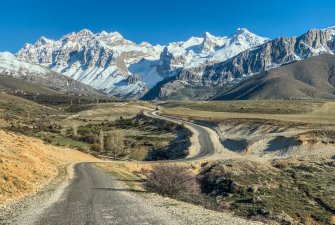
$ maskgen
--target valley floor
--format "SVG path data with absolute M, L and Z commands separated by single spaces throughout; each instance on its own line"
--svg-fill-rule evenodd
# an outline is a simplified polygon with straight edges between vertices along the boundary
M 71 127 L 76 126 L 79 135 L 84 135 L 87 129 L 96 132 L 103 129 L 130 129 L 137 128 L 136 135 L 130 138 L 146 137 L 151 132 L 160 132 L 151 141 L 140 139 L 145 147 L 149 143 L 152 148 L 162 148 L 159 143 L 164 134 L 173 137 L 175 126 L 171 126 L 170 121 L 190 130 L 194 134 L 190 137 L 189 158 L 172 161 L 172 165 L 185 166 L 191 169 L 201 184 L 204 194 L 218 204 L 222 204 L 229 213 L 216 212 L 149 193 L 139 185 L 135 184 L 142 169 L 151 169 L 151 164 L 136 162 L 118 162 L 129 177 L 121 177 L 113 163 L 109 163 L 110 167 L 102 166 L 109 174 L 90 164 L 76 164 L 74 172 L 75 176 L 70 179 L 57 190 L 52 189 L 41 202 L 45 202 L 45 208 L 41 212 L 35 208 L 26 208 L 25 213 L 19 212 L 10 215 L 10 203 L 40 191 L 57 178 L 68 164 L 98 160 L 93 157 L 71 149 L 52 146 L 52 141 L 47 145 L 40 140 L 6 131 L 0 131 L 0 147 L 3 185 L 1 195 L 3 206 L 8 205 L 1 223 L 9 222 L 8 218 L 14 218 L 19 224 L 23 224 L 21 218 L 31 218 L 30 224 L 57 224 L 58 215 L 71 212 L 68 216 L 63 218 L 65 224 L 71 224 L 67 219 L 81 223 L 85 218 L 93 224 L 122 224 L 138 220 L 146 224 L 239 224 L 253 224 L 253 222 L 233 217 L 231 213 L 250 219 L 277 223 L 332 224 L 335 204 L 334 199 L 326 197 L 334 195 L 332 174 L 335 170 L 333 161 L 335 154 L 334 140 L 335 136 L 335 102 L 317 101 L 288 102 L 274 101 L 234 102 L 235 108 L 225 106 L 230 102 L 182 103 L 158 103 L 158 106 L 146 103 L 118 103 L 91 105 L 87 108 L 73 108 L 74 112 L 63 115 L 50 115 L 55 120 L 47 123 L 47 128 L 38 133 L 47 137 L 56 129 L 56 135 L 67 135 L 67 145 L 77 148 L 82 146 L 83 140 L 68 142 L 71 138 Z M 143 115 L 169 121 L 162 123 L 132 120 L 143 111 L 148 111 Z M 11 129 L 16 126 L 24 131 L 25 115 L 18 114 L 17 117 L 11 117 L 12 123 Z M 151 112 L 155 111 L 156 107 L 160 107 L 160 113 L 169 117 L 167 118 Z M 82 150 L 94 154 L 98 153 L 88 149 L 86 144 Z M 287 105 L 287 109 L 276 113 L 281 105 Z M 13 115 L 11 111 L 2 117 L 8 122 L 8 115 Z M 57 124 L 64 124 L 63 128 L 57 131 Z M 157 214 L 148 215 L 148 211 L 157 211 Z M 147 133 L 139 133 L 143 127 Z M 130 141 L 126 135 L 125 143 Z M 40 110 L 37 105 L 33 110 Z M 28 127 L 28 135 L 32 129 Z M 49 197 L 55 193 L 57 197 Z

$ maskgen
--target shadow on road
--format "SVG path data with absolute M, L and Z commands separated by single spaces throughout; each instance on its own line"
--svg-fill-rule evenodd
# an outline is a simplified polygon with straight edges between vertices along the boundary
M 146 181 L 142 179 L 143 180 L 139 179 L 134 180 L 130 179 L 123 179 L 115 178 L 111 180 L 117 181 L 130 182 L 142 183 Z
M 90 188 L 96 190 L 109 191 L 124 192 L 135 192 L 142 193 L 146 193 L 149 191 L 137 190 L 133 189 L 121 188 Z

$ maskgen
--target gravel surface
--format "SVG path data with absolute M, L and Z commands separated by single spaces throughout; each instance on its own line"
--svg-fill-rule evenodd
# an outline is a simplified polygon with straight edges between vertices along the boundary
M 45 208 L 49 206 L 52 203 L 57 200 L 57 199 L 61 193 L 63 187 L 67 185 L 67 182 L 64 182 L 68 176 L 70 178 L 72 171 L 70 166 L 67 173 L 66 167 L 61 169 L 59 175 L 49 184 L 42 190 L 31 196 L 25 198 L 13 204 L 8 205 L 0 208 L 0 225 L 14 224 L 16 220 L 20 219 L 23 220 L 28 220 L 30 216 L 41 212 Z
M 8 224 L 27 225 L 33 224 L 40 225 L 56 225 L 101 224 L 170 224 L 239 224 L 260 224 L 258 223 L 236 218 L 229 214 L 216 212 L 204 209 L 200 207 L 170 199 L 161 197 L 157 195 L 144 193 L 136 193 L 136 191 L 127 187 L 122 181 L 111 176 L 107 173 L 93 164 L 87 163 L 82 163 L 75 165 L 73 178 L 66 184 L 61 185 L 52 195 L 36 202 L 29 202 L 34 205 L 27 209 L 15 219 L 8 221 Z

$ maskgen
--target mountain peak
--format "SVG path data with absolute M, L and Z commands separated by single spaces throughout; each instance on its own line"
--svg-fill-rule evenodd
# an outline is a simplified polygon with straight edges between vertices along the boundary
M 269 38 L 259 36 L 249 31 L 248 29 L 244 28 L 238 28 L 235 33 L 231 36 L 233 42 L 237 42 L 241 44 L 243 43 L 252 46 L 256 46 L 270 40 Z
M 248 29 L 244 28 L 237 28 L 236 32 L 235 33 L 236 35 L 243 34 L 251 34 L 251 33 Z
M 48 43 L 50 43 L 53 41 L 43 36 L 41 36 L 37 41 L 35 44 L 36 46 L 40 46 L 44 45 Z
M 112 32 L 108 34 L 114 37 L 124 38 L 123 37 L 119 32 Z
M 115 31 L 116 32 L 110 32 L 102 31 L 102 32 L 95 34 L 95 36 L 105 39 L 124 39 L 124 38 L 120 33 Z
M 91 35 L 94 33 L 87 29 L 82 29 L 82 30 L 77 33 L 77 34 L 82 35 Z
M 204 38 L 215 38 L 215 36 L 208 32 L 205 32 L 203 35 Z
M 103 30 L 104 31 L 102 31 L 96 35 L 100 36 L 107 36 L 108 34 L 109 33 Z

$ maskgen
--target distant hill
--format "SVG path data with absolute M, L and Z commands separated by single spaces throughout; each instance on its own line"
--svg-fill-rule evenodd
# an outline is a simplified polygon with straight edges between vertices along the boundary
M 221 92 L 221 93 L 212 99 L 216 100 L 235 100 L 258 99 L 288 99 L 292 98 L 296 99 L 315 98 L 335 98 L 335 55 L 324 54 L 324 55 L 317 56 L 301 61 L 294 62 L 249 78 Z
M 10 76 L 0 74 L 0 92 L 5 92 L 11 95 L 34 101 L 35 102 L 49 105 L 70 104 L 86 104 L 98 102 L 108 102 L 118 100 L 115 98 L 102 95 L 96 92 L 89 92 L 89 94 L 82 93 L 78 92 L 66 92 L 62 89 L 44 86 L 38 83 L 35 83 L 29 80 L 23 80 Z
M 19 60 L 13 55 L 10 53 L 5 52 L 0 54 L 0 73 L 2 82 L 1 83 L 2 86 L 8 85 L 7 87 L 11 89 L 19 89 L 24 87 L 26 92 L 37 92 L 41 91 L 46 92 L 53 94 L 57 93 L 60 94 L 83 95 L 88 96 L 102 96 L 103 94 L 95 89 L 87 85 L 58 73 L 55 72 L 45 67 L 31 63 Z M 13 79 L 7 78 L 12 77 Z
M 4 90 L 17 91 L 15 90 L 20 91 L 27 93 L 32 93 L 36 94 L 37 93 L 45 95 L 57 95 L 61 94 L 61 93 L 49 88 L 32 82 L 27 80 L 20 80 L 20 79 L 5 75 L 0 74 L 0 89 Z

